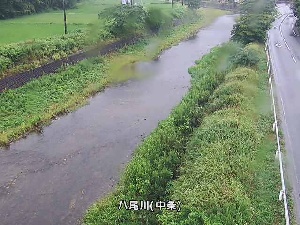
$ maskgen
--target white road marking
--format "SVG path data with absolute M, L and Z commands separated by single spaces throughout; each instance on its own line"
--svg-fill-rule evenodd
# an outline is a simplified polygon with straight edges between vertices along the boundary
M 279 93 L 279 95 L 281 103 L 281 107 L 283 115 L 283 121 L 285 125 L 286 129 L 286 133 L 288 144 L 289 142 L 290 149 L 288 149 L 292 152 L 292 156 L 294 155 L 294 151 L 291 145 L 292 142 L 291 141 L 290 133 L 288 127 L 286 117 L 286 113 L 285 108 L 286 108 L 283 101 L 282 97 L 282 93 L 280 89 L 278 89 Z M 296 158 L 292 157 L 294 171 L 294 175 L 296 179 L 297 184 L 299 184 L 299 180 L 298 176 L 296 172 L 296 166 L 295 159 Z M 277 73 L 278 75 L 276 67 L 274 66 L 272 62 L 273 61 L 271 55 L 270 56 L 270 65 L 273 65 L 272 67 L 274 72 L 273 71 L 273 75 L 274 77 Z M 270 81 L 272 82 L 271 78 L 270 76 Z
M 294 154 L 293 148 L 291 146 L 291 139 L 287 123 L 286 118 L 285 108 L 282 97 L 280 96 L 281 103 L 283 114 L 284 115 L 283 120 L 285 124 L 286 130 L 287 139 L 289 143 L 290 149 Z M 292 157 L 294 170 L 295 172 L 296 170 L 296 165 L 294 157 Z M 295 175 L 297 184 L 299 184 L 299 180 L 297 175 L 296 172 L 295 173 Z M 280 95 L 282 95 L 281 92 Z M 280 93 L 280 90 L 279 91 Z
M 298 62 L 296 60 L 296 59 L 292 53 L 292 52 L 285 38 L 284 37 L 282 30 L 282 24 L 284 21 L 289 15 L 290 14 L 287 14 L 280 23 L 279 27 L 280 33 L 281 36 L 288 50 L 290 51 L 292 59 L 293 59 L 294 63 Z M 294 30 L 293 31 L 295 34 Z

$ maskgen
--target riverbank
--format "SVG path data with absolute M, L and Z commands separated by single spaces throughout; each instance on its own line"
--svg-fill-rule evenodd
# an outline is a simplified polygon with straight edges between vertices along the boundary
M 47 76 L 33 81 L 15 90 L 10 90 L 0 95 L 0 116 L 5 119 L 0 121 L 0 145 L 6 145 L 23 136 L 27 133 L 35 130 L 39 130 L 42 126 L 48 124 L 57 116 L 74 110 L 87 103 L 88 98 L 94 94 L 104 89 L 107 85 L 124 80 L 131 78 L 129 77 L 119 79 L 119 74 L 113 73 L 123 67 L 122 66 L 138 61 L 146 60 L 156 57 L 159 53 L 196 33 L 201 28 L 213 22 L 217 17 L 225 14 L 225 11 L 209 9 L 204 9 L 200 11 L 200 17 L 196 22 L 189 24 L 184 24 L 174 28 L 170 31 L 162 34 L 160 36 L 143 41 L 131 47 L 126 48 L 119 52 L 101 58 L 97 58 L 86 60 L 74 66 L 69 67 L 64 71 L 62 71 L 53 76 Z M 149 46 L 152 47 L 155 42 L 154 48 L 149 51 Z M 114 68 L 117 64 L 119 68 Z
M 212 224 L 221 222 L 226 225 L 237 224 L 280 224 L 284 218 L 283 213 L 277 198 L 280 182 L 277 166 L 274 156 L 275 152 L 274 148 L 275 138 L 270 128 L 272 124 L 272 112 L 269 107 L 271 103 L 268 94 L 268 78 L 265 54 L 262 46 L 251 45 L 244 48 L 233 43 L 229 43 L 212 51 L 189 70 L 192 76 L 192 85 L 189 91 L 180 104 L 175 108 L 167 119 L 160 123 L 157 129 L 148 136 L 135 152 L 133 159 L 127 166 L 119 184 L 115 191 L 106 198 L 96 203 L 88 210 L 83 223 L 87 225 L 104 224 Z M 152 212 L 150 206 L 141 205 L 144 201 L 152 202 Z M 250 59 L 246 57 L 250 52 L 256 56 Z M 170 201 L 176 201 L 171 207 Z

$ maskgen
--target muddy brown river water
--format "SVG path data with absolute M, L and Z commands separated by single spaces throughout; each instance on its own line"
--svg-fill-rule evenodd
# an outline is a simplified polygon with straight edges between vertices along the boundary
M 43 129 L 41 134 L 32 134 L 11 144 L 9 148 L 0 150 L 0 225 L 53 225 L 76 224 L 90 205 L 113 190 L 126 163 L 130 160 L 133 152 L 139 143 L 157 127 L 158 122 L 166 118 L 174 107 L 178 104 L 189 88 L 190 82 L 190 76 L 187 71 L 194 62 L 208 52 L 213 47 L 229 40 L 235 16 L 227 15 L 219 18 L 211 25 L 199 32 L 195 38 L 185 41 L 163 53 L 157 61 L 136 64 L 133 70 L 140 74 L 147 74 L 144 78 L 132 80 L 109 88 L 90 99 L 89 104 L 72 113 L 61 117 Z

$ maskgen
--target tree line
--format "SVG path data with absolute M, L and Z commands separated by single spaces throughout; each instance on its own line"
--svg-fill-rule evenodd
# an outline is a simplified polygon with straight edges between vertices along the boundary
M 30 14 L 42 12 L 51 9 L 62 9 L 63 7 L 63 0 L 0 0 L 0 19 L 5 19 L 12 18 L 24 15 L 30 15 Z M 65 7 L 67 8 L 71 8 L 75 6 L 75 4 L 80 0 L 65 0 Z

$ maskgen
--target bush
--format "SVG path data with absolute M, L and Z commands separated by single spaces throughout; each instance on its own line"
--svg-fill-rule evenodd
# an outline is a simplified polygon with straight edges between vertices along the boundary
M 161 8 L 156 7 L 152 7 L 147 10 L 147 16 L 145 21 L 148 28 L 153 32 L 158 32 L 158 31 L 162 26 L 166 26 L 171 25 L 172 18 L 164 13 Z
M 259 77 L 255 70 L 247 68 L 241 67 L 239 68 L 238 68 L 234 71 L 226 75 L 225 80 L 226 82 L 231 81 L 242 81 L 242 82 L 246 81 L 249 83 L 253 84 L 257 84 L 259 81 Z
M 234 99 L 238 102 L 233 109 L 227 104 L 219 105 L 216 112 L 205 117 L 201 126 L 194 135 L 188 146 L 184 165 L 181 170 L 179 179 L 173 182 L 171 190 L 173 193 L 171 199 L 180 199 L 182 203 L 182 208 L 181 212 L 175 214 L 171 212 L 164 211 L 159 217 L 159 221 L 163 224 L 195 224 L 195 221 L 200 221 L 200 224 L 260 224 L 252 221 L 257 211 L 256 205 L 252 201 L 252 195 L 249 191 L 255 179 L 255 172 L 251 166 L 253 158 L 263 135 L 262 130 L 257 130 L 257 113 L 254 109 L 254 98 L 259 92 L 258 90 L 257 75 L 255 71 L 242 68 L 239 68 L 226 76 L 225 81 L 214 93 L 212 98 L 215 102 L 223 102 L 229 98 Z M 239 102 L 247 101 L 249 105 L 245 107 Z
M 219 86 L 211 97 L 210 101 L 209 110 L 211 112 L 227 108 L 241 108 L 241 107 L 250 111 L 253 106 L 251 103 L 253 101 L 253 97 L 256 95 L 257 89 L 253 88 L 258 84 L 258 75 L 254 70 L 246 68 L 238 68 L 225 76 L 225 83 Z
M 173 194 L 171 199 L 180 199 L 182 203 L 182 210 L 178 213 L 166 212 L 159 217 L 162 224 L 194 224 L 192 219 L 196 216 L 197 220 L 204 220 L 203 224 L 250 224 L 254 215 L 250 198 L 243 184 L 244 180 L 251 183 L 251 179 L 252 172 L 249 167 L 249 162 L 257 146 L 259 136 L 255 128 L 252 118 L 245 114 L 232 109 L 218 111 L 212 115 L 205 118 L 201 126 L 192 139 L 188 147 L 188 154 L 184 166 L 181 171 L 181 176 L 173 185 Z
M 255 50 L 250 48 L 244 48 L 237 54 L 232 57 L 233 63 L 237 65 L 253 67 L 253 66 L 257 66 L 258 62 L 260 61 L 260 57 L 259 56 Z
M 268 14 L 270 15 L 275 13 L 275 9 L 274 4 L 275 6 L 275 1 L 273 0 L 249 0 L 247 1 L 243 1 L 240 6 L 241 12 L 244 14 Z
M 105 29 L 115 37 L 126 37 L 145 32 L 145 21 L 147 16 L 147 12 L 143 8 L 142 6 L 117 5 L 107 9 L 99 14 L 99 17 L 105 18 Z

